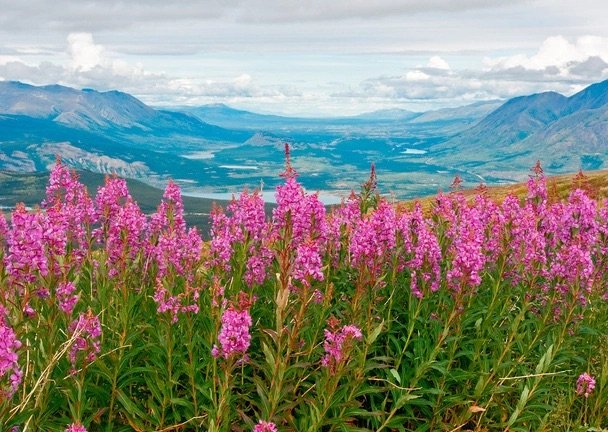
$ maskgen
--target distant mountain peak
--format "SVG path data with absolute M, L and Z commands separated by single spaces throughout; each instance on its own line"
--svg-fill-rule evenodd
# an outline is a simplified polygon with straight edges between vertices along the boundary
M 484 118 L 477 124 L 438 146 L 436 150 L 448 155 L 456 151 L 460 160 L 476 160 L 476 169 L 485 175 L 493 175 L 499 166 L 511 166 L 503 174 L 520 172 L 522 167 L 539 159 L 543 161 L 543 165 L 558 172 L 570 170 L 597 168 L 608 162 L 608 79 L 591 85 L 569 97 L 552 91 L 517 97 L 507 101 Z

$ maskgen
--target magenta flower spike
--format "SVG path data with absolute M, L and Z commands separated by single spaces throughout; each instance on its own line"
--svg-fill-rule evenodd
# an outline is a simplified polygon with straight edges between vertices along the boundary
M 238 310 L 231 305 L 224 312 L 221 319 L 222 326 L 218 335 L 219 346 L 215 345 L 212 350 L 213 357 L 222 357 L 226 359 L 244 355 L 247 351 L 251 341 L 250 328 L 252 324 L 252 319 L 248 309 Z
M 595 378 L 586 372 L 580 375 L 577 380 L 577 384 L 576 391 L 578 395 L 582 395 L 586 398 L 588 398 L 595 388 L 596 383 Z
M 65 432 L 87 432 L 87 430 L 81 423 L 77 422 L 69 425 L 68 426 L 65 430 Z
M 0 381 L 0 399 L 3 397 L 11 398 L 17 390 L 22 381 L 23 373 L 18 362 L 19 358 L 18 351 L 21 347 L 21 343 L 17 338 L 13 330 L 6 322 L 6 312 L 3 306 L 0 305 Z
M 274 423 L 261 420 L 259 420 L 259 421 L 255 426 L 253 430 L 253 432 L 278 432 L 278 428 L 277 427 Z

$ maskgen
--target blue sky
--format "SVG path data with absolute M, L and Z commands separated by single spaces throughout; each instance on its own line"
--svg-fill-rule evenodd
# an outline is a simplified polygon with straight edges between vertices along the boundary
M 0 1 L 0 79 L 20 80 L 35 84 L 61 83 L 69 86 L 124 90 L 154 105 L 192 105 L 222 103 L 261 112 L 306 115 L 346 115 L 386 108 L 402 108 L 418 111 L 549 90 L 570 94 L 591 83 L 608 78 L 608 4 L 603 0 L 458 0 L 209 0 L 196 2 L 155 0 Z

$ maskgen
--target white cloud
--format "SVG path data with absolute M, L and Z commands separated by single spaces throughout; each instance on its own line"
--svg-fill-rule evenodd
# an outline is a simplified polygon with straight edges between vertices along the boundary
M 426 67 L 436 69 L 449 70 L 450 68 L 449 64 L 442 58 L 439 56 L 432 56 L 429 60 Z
M 11 55 L 0 55 L 0 65 L 5 65 L 9 63 L 16 62 L 20 62 L 22 61 L 19 57 Z
M 419 70 L 411 70 L 413 71 L 408 71 L 405 76 L 405 80 L 408 81 L 414 82 L 425 81 L 429 80 L 430 76 L 426 73 Z
M 260 87 L 251 75 L 243 74 L 219 80 L 213 79 L 186 77 L 175 77 L 162 73 L 145 70 L 141 64 L 132 64 L 124 60 L 115 58 L 100 44 L 96 44 L 91 33 L 71 33 L 67 39 L 67 61 L 63 64 L 44 62 L 34 65 L 26 64 L 19 56 L 0 56 L 0 80 L 19 80 L 38 85 L 58 83 L 79 88 L 90 87 L 100 90 L 118 89 L 141 97 L 149 102 L 162 104 L 171 103 L 206 103 L 233 98 L 267 98 L 296 97 L 302 93 L 294 89 L 278 87 Z
M 485 62 L 487 69 L 491 71 L 507 70 L 512 68 L 521 67 L 528 70 L 532 70 L 541 71 L 551 67 L 557 67 L 566 76 L 569 68 L 575 65 L 584 62 L 593 57 L 599 58 L 605 62 L 608 62 L 608 38 L 588 35 L 579 37 L 575 40 L 571 41 L 560 35 L 547 38 L 534 55 L 528 56 L 521 54 L 495 58 L 487 58 Z
M 327 56 L 308 57 L 310 64 L 297 58 L 297 53 L 284 56 L 285 62 L 267 63 L 259 70 L 249 70 L 247 66 L 255 63 L 239 62 L 238 53 L 206 61 L 205 56 L 190 57 L 197 67 L 188 69 L 172 68 L 170 74 L 130 59 L 139 57 L 120 55 L 117 51 L 97 42 L 90 33 L 69 33 L 62 52 L 56 52 L 49 61 L 9 51 L 0 56 L 0 79 L 19 80 L 37 84 L 58 83 L 79 88 L 92 87 L 101 90 L 118 89 L 132 94 L 148 103 L 163 105 L 196 104 L 223 102 L 254 110 L 270 112 L 342 115 L 395 106 L 418 110 L 460 105 L 474 101 L 510 97 L 550 90 L 569 94 L 590 83 L 608 78 L 608 38 L 589 36 L 568 39 L 562 36 L 548 37 L 530 52 L 508 56 L 488 56 L 477 63 L 464 62 L 455 54 L 442 55 L 426 53 L 419 55 L 416 60 L 407 60 L 412 66 L 403 70 L 403 63 L 391 59 L 394 68 L 373 67 L 361 70 L 362 63 L 373 64 L 369 59 L 388 60 L 389 56 L 347 57 L 333 56 L 328 64 Z M 299 64 L 308 67 L 308 71 L 296 77 L 294 73 Z M 232 63 L 230 72 L 221 72 L 227 61 Z M 317 69 L 324 74 L 324 80 L 316 77 Z M 205 64 L 213 66 L 214 72 L 210 73 Z M 272 61 L 272 55 L 262 59 Z
M 71 58 L 71 63 L 70 65 L 73 69 L 81 71 L 89 71 L 97 66 L 102 65 L 102 62 L 104 54 L 104 48 L 100 45 L 94 43 L 92 34 L 88 33 L 70 33 L 67 38 L 68 44 L 68 52 Z
M 452 105 L 469 101 L 506 98 L 550 90 L 570 94 L 593 82 L 597 82 L 608 78 L 608 38 L 585 36 L 570 41 L 561 36 L 548 37 L 533 55 L 520 54 L 484 59 L 484 68 L 477 69 L 453 69 L 439 56 L 431 57 L 425 67 L 420 67 L 408 70 L 402 75 L 381 76 L 365 80 L 360 87 L 347 92 L 335 93 L 341 97 L 367 97 L 371 98 L 379 96 L 396 101 L 427 101 Z

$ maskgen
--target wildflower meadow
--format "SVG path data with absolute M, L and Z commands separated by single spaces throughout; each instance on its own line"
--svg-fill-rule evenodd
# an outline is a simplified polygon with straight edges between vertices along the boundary
M 491 199 L 483 189 L 471 200 L 457 190 L 437 195 L 433 207 L 395 205 L 378 193 L 374 171 L 358 193 L 333 208 L 324 207 L 317 195 L 303 190 L 288 155 L 282 184 L 276 188 L 276 208 L 267 215 L 260 193 L 244 191 L 225 208 L 214 209 L 209 241 L 185 224 L 179 186 L 170 182 L 156 213 L 147 217 L 130 196 L 124 180 L 110 177 L 93 197 L 66 166 L 58 162 L 52 172 L 44 201 L 34 210 L 19 204 L 7 217 L 0 217 L 0 431 L 299 431 L 580 431 L 608 429 L 608 206 L 583 188 L 573 190 L 565 201 L 548 197 L 546 179 L 539 164 L 529 179 L 527 197 L 509 196 L 499 203 Z

